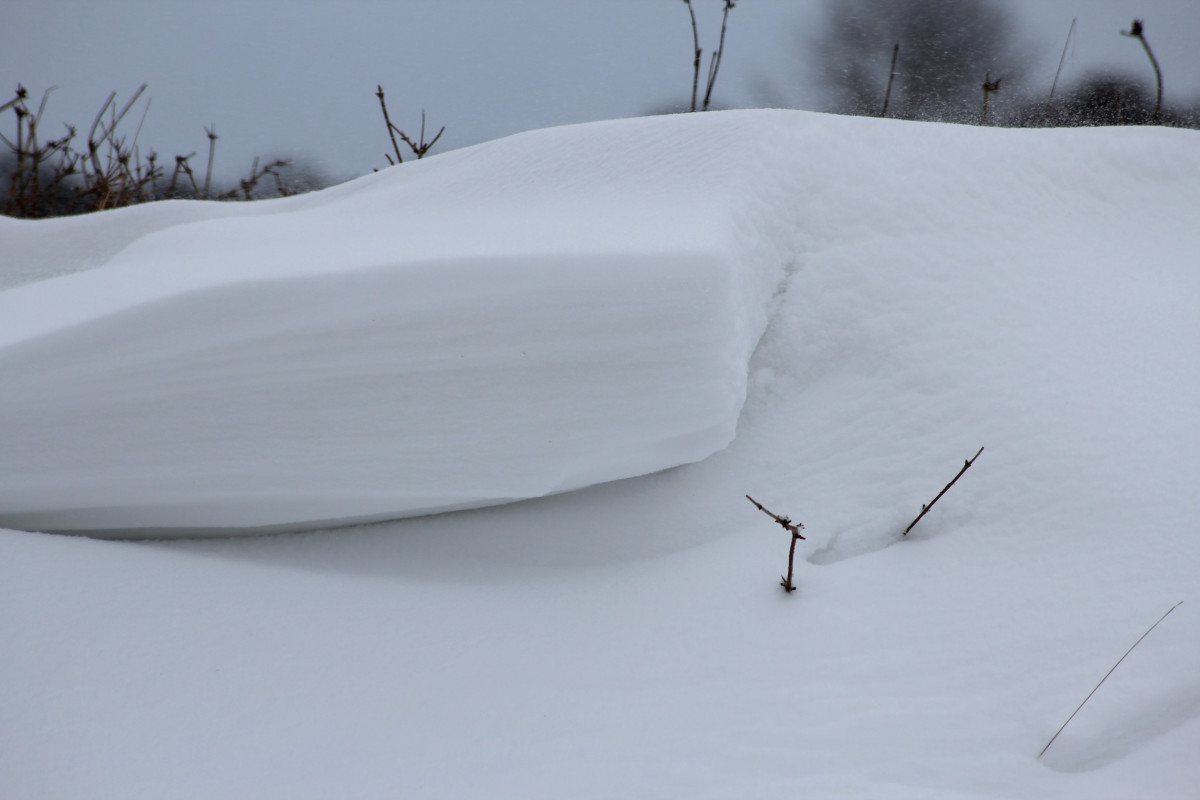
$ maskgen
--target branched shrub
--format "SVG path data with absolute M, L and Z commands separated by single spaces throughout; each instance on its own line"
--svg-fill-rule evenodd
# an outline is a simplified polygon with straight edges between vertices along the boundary
M 111 92 L 92 122 L 82 143 L 76 126 L 66 125 L 65 134 L 56 139 L 44 139 L 40 128 L 52 89 L 45 91 L 35 111 L 31 107 L 28 89 L 19 85 L 13 98 L 0 106 L 0 114 L 11 110 L 16 120 L 15 139 L 0 132 L 0 138 L 8 151 L 0 154 L 0 184 L 3 200 L 2 213 L 8 216 L 34 218 L 79 214 L 171 198 L 246 200 L 272 195 L 259 186 L 268 177 L 274 181 L 274 196 L 295 194 L 302 189 L 284 178 L 290 161 L 278 158 L 261 167 L 256 158 L 248 176 L 232 189 L 213 191 L 212 172 L 217 137 L 215 127 L 204 129 L 209 140 L 209 155 L 203 185 L 199 184 L 189 160 L 196 154 L 177 155 L 169 181 L 155 151 L 149 150 L 144 156 L 137 141 L 150 103 L 146 102 L 132 137 L 121 127 L 148 87 L 143 83 L 124 105 L 118 105 L 116 92 Z

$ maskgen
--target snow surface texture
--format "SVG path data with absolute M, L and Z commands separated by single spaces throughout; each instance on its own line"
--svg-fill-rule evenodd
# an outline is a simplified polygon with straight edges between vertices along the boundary
M 308 534 L 135 543 L 0 532 L 0 774 L 5 798 L 641 797 L 1020 798 L 1194 798 L 1200 777 L 1200 361 L 1200 231 L 1200 140 L 1194 132 L 1154 129 L 1014 131 L 779 112 L 726 112 L 543 131 L 410 165 L 243 218 L 161 230 L 161 238 L 195 231 L 196 247 L 170 253 L 161 286 L 175 296 L 260 297 L 222 264 L 176 270 L 173 263 L 214 249 L 202 226 L 233 224 L 251 244 L 273 226 L 304 236 L 325 209 L 363 237 L 379 228 L 356 217 L 382 213 L 369 194 L 424 184 L 414 196 L 458 196 L 464 219 L 524 220 L 522 196 L 567 227 L 545 232 L 550 252 L 592 258 L 593 272 L 566 267 L 602 331 L 563 339 L 561 358 L 610 376 L 622 398 L 651 390 L 679 403 L 678 391 L 611 364 L 621 336 L 688 349 L 686 336 L 718 336 L 749 380 L 732 443 L 698 464 L 503 506 Z M 736 300 L 728 316 L 645 333 L 610 322 L 645 309 L 636 293 L 617 297 L 615 252 L 636 253 L 668 279 L 680 277 L 669 254 L 693 254 L 701 276 L 724 275 Z M 25 285 L 0 296 L 107 273 L 93 302 L 145 340 L 176 335 L 159 317 L 117 308 L 118 261 L 158 247 L 150 235 L 92 272 Z M 789 537 L 741 497 L 745 493 L 807 524 L 797 561 L 795 594 L 780 591 Z M 1040 761 L 1036 754 L 1127 647 L 1178 600 L 1183 603 L 1117 669 Z M 463 225 L 411 261 L 482 265 Z M 320 273 L 327 263 L 308 243 L 257 269 Z M 266 310 L 195 321 L 239 333 L 294 317 Z M 982 444 L 987 450 L 904 541 L 899 532 Z M 83 314 L 75 305 L 33 315 L 50 343 Z M 480 469 L 502 476 L 510 460 L 483 440 Z M 499 341 L 475 335 L 461 353 L 485 362 Z M 296 362 L 280 341 L 273 360 L 251 359 L 285 374 Z M 541 320 L 543 294 L 507 307 Z M 630 436 L 631 417 L 610 408 L 603 423 Z M 536 164 L 488 164 L 492 153 L 521 153 Z M 539 383 L 547 410 L 562 407 L 561 389 Z M 496 182 L 456 181 L 473 161 Z M 670 225 L 645 219 L 666 198 L 685 207 L 662 210 Z M 71 408 L 84 419 L 98 398 L 74 396 Z M 348 254 L 387 246 L 348 237 Z M 343 278 L 321 274 L 309 279 L 336 293 Z M 0 219 L 0 237 L 33 235 Z M 300 329 L 296 348 L 308 354 L 315 338 Z M 97 372 L 127 363 L 98 354 Z M 124 393 L 128 374 L 103 386 Z M 669 165 L 637 155 L 653 147 Z M 431 313 L 440 334 L 456 328 Z
M 636 137 L 641 128 L 630 122 L 529 134 L 374 175 L 328 191 L 275 203 L 218 206 L 246 212 L 213 219 L 213 203 L 174 204 L 115 215 L 106 243 L 129 242 L 105 262 L 72 272 L 99 218 L 45 224 L 4 220 L 3 230 L 20 244 L 18 276 L 56 275 L 0 292 L 1 425 L 8 432 L 0 463 L 0 524 L 26 529 L 211 533 L 392 518 L 540 496 L 698 461 L 729 444 L 745 396 L 748 358 L 764 329 L 768 299 L 782 279 L 775 197 L 788 185 L 757 146 L 719 164 L 705 164 L 736 146 L 743 131 L 731 118 L 713 130 L 675 121 L 622 152 L 609 144 Z M 34 268 L 42 241 L 56 244 Z M 590 150 L 610 157 L 580 160 Z

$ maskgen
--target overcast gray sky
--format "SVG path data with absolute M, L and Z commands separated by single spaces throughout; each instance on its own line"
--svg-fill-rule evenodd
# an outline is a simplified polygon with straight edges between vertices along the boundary
M 167 158 L 197 150 L 202 166 L 207 145 L 202 126 L 215 123 L 219 137 L 215 172 L 226 180 L 246 172 L 253 157 L 295 156 L 315 162 L 335 178 L 351 177 L 385 165 L 384 152 L 390 149 L 374 92 L 383 84 L 395 123 L 415 134 L 423 107 L 433 128 L 448 126 L 439 149 L 455 148 L 532 128 L 648 113 L 686 101 L 690 95 L 692 42 L 686 7 L 678 0 L 225 0 L 0 0 L 0 87 L 7 100 L 19 81 L 35 95 L 55 85 L 42 131 L 57 136 L 67 120 L 85 128 L 111 89 L 125 99 L 144 81 L 152 101 L 139 141 Z M 1062 81 L 1069 82 L 1095 67 L 1112 66 L 1154 80 L 1138 42 L 1118 35 L 1136 16 L 1146 20 L 1146 33 L 1164 69 L 1167 100 L 1193 102 L 1200 94 L 1200 0 L 1008 0 L 1036 54 L 1028 74 L 1049 88 L 1072 17 L 1079 19 Z M 822 99 L 801 56 L 825 0 L 742 0 L 731 14 L 726 52 L 714 100 L 725 106 L 785 105 L 819 110 Z M 704 50 L 712 50 L 719 32 L 721 0 L 695 0 Z M 7 113 L 0 121 L 9 136 L 13 121 Z

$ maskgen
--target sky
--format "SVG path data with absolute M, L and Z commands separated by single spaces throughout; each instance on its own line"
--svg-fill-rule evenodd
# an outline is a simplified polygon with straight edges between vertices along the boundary
M 394 123 L 415 137 L 425 110 L 429 137 L 446 125 L 438 150 L 452 149 L 535 128 L 660 112 L 687 102 L 691 88 L 692 36 L 686 9 L 679 0 L 419 0 L 314 2 L 310 0 L 107 0 L 101 3 L 70 0 L 0 0 L 0 88 L 6 94 L 22 83 L 35 98 L 54 85 L 41 130 L 56 137 L 68 121 L 85 129 L 111 90 L 121 103 L 145 82 L 149 101 L 138 141 L 166 158 L 197 151 L 193 166 L 203 166 L 208 144 L 203 127 L 214 125 L 219 136 L 213 173 L 225 181 L 247 173 L 254 157 L 290 157 L 319 168 L 331 179 L 347 179 L 387 165 L 388 142 L 375 91 L 382 84 Z M 1167 101 L 1192 102 L 1200 92 L 1200 55 L 1194 45 L 1200 26 L 1200 3 L 1189 0 L 1007 0 L 1032 48 L 1030 82 L 1048 90 L 1073 17 L 1079 19 L 1060 81 L 1069 83 L 1097 67 L 1115 67 L 1153 81 L 1149 65 L 1138 43 L 1117 35 L 1139 16 L 1164 71 Z M 732 12 L 714 102 L 725 107 L 783 106 L 819 110 L 825 105 L 804 52 L 821 19 L 824 0 L 742 0 Z M 720 0 L 695 0 L 702 48 L 711 53 L 720 31 Z M 0 127 L 8 135 L 14 122 L 6 112 Z

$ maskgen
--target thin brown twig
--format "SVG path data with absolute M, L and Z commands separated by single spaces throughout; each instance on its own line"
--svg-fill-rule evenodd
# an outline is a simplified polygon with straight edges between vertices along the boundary
M 399 130 L 391 123 L 385 100 L 385 95 L 381 85 L 377 85 L 377 91 L 376 95 L 380 102 L 386 125 L 396 156 L 396 162 L 392 163 L 402 163 L 402 157 L 393 131 Z M 391 157 L 385 154 L 390 163 Z
M 928 505 L 923 505 L 920 513 L 909 525 L 905 530 L 903 536 L 907 534 L 933 506 L 955 483 L 975 461 L 983 451 L 985 447 L 981 447 L 975 456 L 965 462 L 964 465 L 957 475 L 948 483 Z

